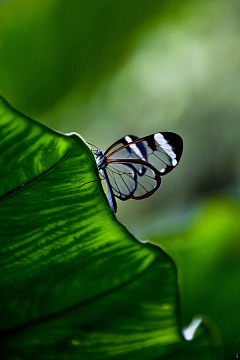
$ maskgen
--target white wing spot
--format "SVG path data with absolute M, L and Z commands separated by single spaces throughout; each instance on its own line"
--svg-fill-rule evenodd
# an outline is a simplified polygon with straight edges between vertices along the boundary
M 139 148 L 138 148 L 136 144 L 133 144 L 129 146 L 129 147 L 135 155 L 141 159 L 143 158 L 143 155 Z M 125 136 L 125 138 L 126 142 L 131 143 L 133 141 L 129 136 Z
M 167 155 L 171 158 L 172 162 L 172 166 L 176 166 L 177 164 L 176 155 L 172 148 L 172 147 L 167 141 L 161 133 L 155 133 L 154 135 L 154 139 L 158 145 L 162 148 Z
M 125 139 L 127 143 L 131 143 L 132 141 L 132 140 L 129 136 L 125 136 Z

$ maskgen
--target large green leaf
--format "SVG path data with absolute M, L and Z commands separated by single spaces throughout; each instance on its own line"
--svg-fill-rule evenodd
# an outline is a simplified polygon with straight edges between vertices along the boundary
M 87 144 L 76 134 L 63 135 L 52 131 L 17 112 L 1 98 L 0 109 L 0 137 L 1 154 L 0 159 L 1 179 L 0 218 L 1 264 L 0 268 L 1 296 L 0 306 L 1 322 L 1 337 L 0 350 L 4 359 L 135 359 L 159 359 L 167 356 L 173 359 L 197 359 L 212 359 L 210 340 L 204 328 L 199 329 L 195 341 L 185 341 L 182 335 L 176 269 L 172 261 L 159 247 L 138 242 L 115 218 L 109 207 L 99 181 L 77 188 L 81 184 L 97 178 L 95 160 Z

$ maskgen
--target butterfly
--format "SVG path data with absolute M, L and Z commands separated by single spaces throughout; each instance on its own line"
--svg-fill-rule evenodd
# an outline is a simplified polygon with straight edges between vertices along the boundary
M 104 153 L 100 149 L 94 152 L 96 159 L 98 171 L 105 181 L 107 186 L 109 206 L 115 214 L 117 210 L 116 198 L 124 201 L 130 199 L 140 200 L 151 196 L 161 186 L 161 177 L 173 170 L 178 164 L 182 154 L 183 148 L 183 140 L 178 134 L 170 132 L 159 132 L 154 134 L 139 138 L 133 135 L 127 135 L 117 141 L 108 148 Z

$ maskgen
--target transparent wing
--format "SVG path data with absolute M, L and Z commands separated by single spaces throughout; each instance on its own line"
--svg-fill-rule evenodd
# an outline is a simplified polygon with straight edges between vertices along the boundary
M 117 160 L 122 163 L 125 159 L 130 160 L 134 160 L 133 166 L 137 172 L 138 177 L 146 174 L 149 170 L 146 165 L 148 164 L 152 165 L 157 171 L 162 176 L 170 172 L 175 167 L 176 167 L 181 157 L 183 148 L 183 140 L 178 134 L 170 132 L 160 132 L 139 139 L 138 137 L 132 135 L 128 135 L 119 140 L 106 150 L 105 155 L 107 158 L 107 165 Z M 137 164 L 136 160 L 143 160 Z
M 107 173 L 108 179 L 113 192 L 114 196 L 122 200 L 126 200 L 130 198 L 135 199 L 141 199 L 149 196 L 153 194 L 160 186 L 161 182 L 161 178 L 158 173 L 155 169 L 148 166 L 144 166 L 145 171 L 144 176 L 138 172 L 143 168 L 142 164 L 113 162 L 112 162 L 104 169 Z

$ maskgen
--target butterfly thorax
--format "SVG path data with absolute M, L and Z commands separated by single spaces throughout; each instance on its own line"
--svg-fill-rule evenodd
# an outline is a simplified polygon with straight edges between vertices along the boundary
M 98 170 L 104 169 L 106 167 L 107 159 L 106 157 L 101 150 L 97 150 L 95 153 L 95 155 L 97 159 L 96 159 Z

